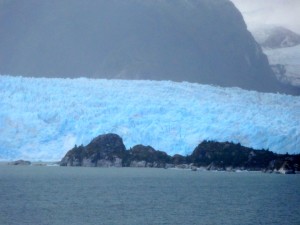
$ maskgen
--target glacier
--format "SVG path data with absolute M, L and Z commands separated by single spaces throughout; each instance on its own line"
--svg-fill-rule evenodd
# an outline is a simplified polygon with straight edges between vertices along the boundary
M 53 161 L 60 160 L 66 152 L 76 145 L 87 144 L 97 135 L 107 133 L 116 133 L 122 137 L 125 145 L 128 149 L 137 144 L 150 145 L 156 149 L 165 151 L 172 155 L 177 153 L 185 155 L 190 154 L 199 143 L 204 140 L 230 141 L 258 149 L 264 148 L 279 153 L 300 153 L 300 96 L 295 96 L 248 91 L 237 88 L 228 88 L 184 82 L 158 81 L 145 81 L 113 80 L 78 78 L 74 79 L 52 78 L 29 78 L 0 75 L 0 160 L 13 160 L 17 159 Z

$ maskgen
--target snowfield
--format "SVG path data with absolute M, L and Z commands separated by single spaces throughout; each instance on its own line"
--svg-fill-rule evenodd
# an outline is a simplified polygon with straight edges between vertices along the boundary
M 247 91 L 237 88 L 224 88 L 206 85 L 165 81 L 96 80 L 83 78 L 75 79 L 63 79 L 29 78 L 6 76 L 0 76 L 0 160 L 24 159 L 29 160 L 59 160 L 75 145 L 86 144 L 97 135 L 107 133 L 117 133 L 123 138 L 125 146 L 129 148 L 137 144 L 150 145 L 156 149 L 165 151 L 170 154 L 180 153 L 184 155 L 191 153 L 202 140 L 233 141 L 249 147 L 269 149 L 279 153 L 300 153 L 300 96 L 260 93 L 253 91 Z
M 300 87 L 300 45 L 299 45 L 291 47 L 274 49 L 263 49 L 264 53 L 268 56 L 269 62 L 273 65 L 280 64 L 284 66 L 286 70 L 286 74 L 284 76 L 284 80 L 286 80 L 286 82 L 298 87 Z

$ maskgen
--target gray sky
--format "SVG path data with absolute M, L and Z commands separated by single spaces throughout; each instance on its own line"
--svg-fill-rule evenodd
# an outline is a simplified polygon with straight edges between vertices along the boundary
M 294 31 L 300 34 L 300 0 L 231 0 L 242 13 L 247 24 L 249 28 L 254 27 L 261 25 L 267 24 L 274 25 L 281 25 Z

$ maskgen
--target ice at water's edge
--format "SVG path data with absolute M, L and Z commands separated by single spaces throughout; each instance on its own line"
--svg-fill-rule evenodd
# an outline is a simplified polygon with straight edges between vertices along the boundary
M 150 145 L 157 149 L 165 151 L 172 155 L 176 153 L 189 154 L 203 140 L 231 141 L 255 148 L 268 148 L 273 151 L 283 153 L 287 152 L 291 153 L 300 152 L 300 97 L 276 94 L 268 94 L 242 90 L 238 88 L 224 88 L 204 85 L 166 81 L 93 80 L 84 78 L 74 79 L 65 79 L 29 78 L 6 76 L 0 76 L 0 159 L 58 160 L 71 148 L 75 145 L 86 144 L 97 135 L 105 133 L 117 133 L 122 137 L 127 148 L 139 144 Z

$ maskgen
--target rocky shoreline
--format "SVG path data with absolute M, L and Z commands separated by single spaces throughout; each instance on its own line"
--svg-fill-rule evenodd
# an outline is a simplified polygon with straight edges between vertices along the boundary
M 227 142 L 204 141 L 195 148 L 191 155 L 183 156 L 178 154 L 171 156 L 162 151 L 156 150 L 150 146 L 137 145 L 127 150 L 121 137 L 116 134 L 104 134 L 94 138 L 87 146 L 76 146 L 72 149 L 68 151 L 61 161 L 60 166 L 104 167 L 130 167 L 171 168 L 190 169 L 194 171 L 200 170 L 217 171 L 227 171 L 231 172 L 240 171 L 260 171 L 269 173 L 292 174 L 300 173 L 300 155 L 278 154 L 272 152 L 268 150 L 257 150 L 242 146 L 238 144 Z

